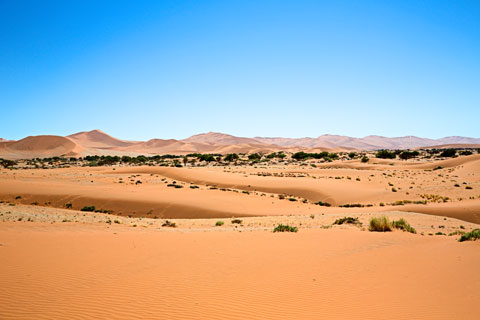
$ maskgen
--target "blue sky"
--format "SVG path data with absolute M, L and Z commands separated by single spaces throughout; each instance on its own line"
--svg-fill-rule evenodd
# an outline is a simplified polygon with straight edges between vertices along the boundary
M 63 135 L 99 128 L 119 138 L 138 140 L 153 138 L 184 138 L 197 133 L 215 131 L 241 136 L 315 137 L 326 133 L 362 137 L 371 134 L 389 136 L 414 135 L 435 138 L 453 135 L 480 137 L 480 1 L 128 1 L 42 1 L 0 0 L 0 138 L 19 139 L 28 135 L 49 134 Z

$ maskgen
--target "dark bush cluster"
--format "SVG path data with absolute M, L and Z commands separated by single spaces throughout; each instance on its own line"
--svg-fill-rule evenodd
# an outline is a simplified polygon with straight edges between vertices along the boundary
M 298 232 L 298 228 L 294 226 L 279 224 L 278 226 L 274 228 L 273 232 Z
M 417 157 L 418 155 L 419 157 L 419 152 L 417 151 L 403 151 L 399 154 L 399 158 L 405 160 Z
M 292 159 L 294 159 L 298 161 L 300 161 L 308 159 L 323 159 L 328 161 L 329 160 L 338 159 L 338 154 L 336 153 L 323 152 L 319 153 L 307 153 L 302 151 L 296 153 L 292 155 Z
M 376 158 L 387 159 L 394 159 L 396 158 L 396 154 L 395 152 L 391 152 L 387 150 L 381 150 L 376 153 Z
M 15 161 L 11 160 L 1 159 L 0 157 L 0 165 L 4 167 L 4 168 L 8 168 L 13 166 L 17 164 Z
M 456 150 L 454 149 L 446 149 L 439 155 L 442 157 L 452 157 L 456 156 Z
M 230 154 L 227 154 L 224 159 L 225 161 L 230 162 L 234 161 L 238 159 L 239 159 L 239 158 L 238 154 L 234 153 Z

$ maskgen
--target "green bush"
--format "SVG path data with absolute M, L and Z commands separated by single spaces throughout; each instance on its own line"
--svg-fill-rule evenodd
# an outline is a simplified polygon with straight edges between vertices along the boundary
M 261 155 L 257 153 L 253 153 L 253 154 L 248 155 L 248 159 L 252 161 L 259 160 L 263 157 Z
M 224 225 L 224 221 L 217 221 L 215 225 L 217 226 L 221 226 Z
M 370 159 L 366 156 L 363 156 L 361 160 L 362 163 L 367 163 L 369 160 Z
M 454 149 L 446 149 L 439 155 L 442 157 L 454 157 L 456 154 L 456 150 Z
M 402 218 L 397 221 L 393 221 L 392 224 L 393 227 L 404 231 L 416 234 L 416 230 L 412 227 L 410 225 L 405 219 Z
M 224 160 L 229 162 L 239 159 L 239 158 L 238 154 L 234 153 L 230 154 L 227 154 L 224 159 Z
M 396 154 L 387 150 L 381 150 L 376 153 L 376 158 L 387 159 L 394 159 L 396 158 Z
M 326 202 L 319 201 L 315 203 L 316 205 L 330 207 L 331 205 L 330 203 Z
M 345 217 L 343 218 L 338 219 L 332 224 L 336 225 L 349 224 L 360 224 L 360 222 L 358 218 L 349 217 Z
M 85 206 L 80 210 L 82 211 L 91 212 L 95 211 L 95 206 Z
M 417 151 L 404 151 L 399 154 L 400 159 L 406 160 L 408 159 L 417 157 L 419 154 L 419 152 Z
M 230 223 L 235 224 L 241 224 L 243 221 L 240 219 L 234 219 L 230 221 L 232 222 Z
M 298 228 L 294 226 L 279 224 L 278 226 L 274 228 L 273 232 L 298 232 Z
M 306 153 L 302 151 L 296 153 L 292 155 L 292 159 L 294 159 L 298 161 L 309 159 L 311 158 L 316 159 L 322 159 L 322 158 L 326 160 L 336 159 L 338 158 L 338 154 L 334 153 L 323 152 L 319 153 Z
M 468 241 L 476 241 L 474 240 L 480 239 L 480 229 L 475 229 L 471 231 L 464 234 L 460 237 L 459 242 Z
M 391 223 L 387 217 L 385 216 L 380 216 L 382 217 L 377 217 L 371 218 L 369 225 L 369 230 L 371 231 L 382 232 L 391 231 L 392 229 Z

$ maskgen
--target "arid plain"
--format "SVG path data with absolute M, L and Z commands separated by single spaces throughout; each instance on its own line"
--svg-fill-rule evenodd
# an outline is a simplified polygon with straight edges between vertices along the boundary
M 242 140 L 232 143 L 231 136 L 214 136 L 228 141 L 216 145 L 202 135 L 188 145 L 184 141 L 126 142 L 95 132 L 69 137 L 51 137 L 18 143 L 2 142 L 3 157 L 15 159 L 0 170 L 0 319 L 86 319 L 91 318 L 134 319 L 467 319 L 479 312 L 480 294 L 480 241 L 458 241 L 462 235 L 480 227 L 480 156 L 475 145 L 460 144 L 420 149 L 414 156 L 401 158 L 401 151 L 378 158 L 378 151 L 331 145 L 308 148 L 279 146 L 277 141 Z M 371 232 L 370 219 L 385 216 L 392 222 L 405 219 L 413 230 L 392 227 L 390 232 Z M 168 153 L 182 156 L 153 156 L 152 143 L 155 148 L 175 145 Z M 295 228 L 295 232 L 272 232 L 279 224 Z M 29 153 L 46 159 L 19 160 Z M 456 150 L 453 155 L 443 156 L 442 150 Z M 339 223 L 343 217 L 351 217 L 351 221 Z M 93 156 L 100 149 L 103 157 Z

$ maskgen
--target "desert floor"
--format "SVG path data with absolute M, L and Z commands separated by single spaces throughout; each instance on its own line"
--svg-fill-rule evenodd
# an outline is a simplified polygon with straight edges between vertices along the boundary
M 449 160 L 427 163 L 380 161 L 363 165 L 358 162 L 302 166 L 170 168 L 166 167 L 118 167 L 11 170 L 0 170 L 0 278 L 0 319 L 346 319 L 470 319 L 480 312 L 480 242 L 458 242 L 458 233 L 480 227 L 480 159 L 476 155 Z M 386 214 L 392 221 L 404 217 L 417 231 L 417 235 L 397 230 L 383 233 L 367 231 L 369 218 Z M 280 223 L 298 226 L 298 233 L 272 233 L 273 228 Z M 358 217 L 362 225 L 333 225 L 334 220 L 347 216 Z M 92 205 L 109 213 L 79 211 L 82 207 Z M 363 204 L 360 208 L 338 207 L 345 204 Z M 316 206 L 317 201 L 330 202 L 332 207 Z M 167 220 L 176 224 L 176 228 L 163 226 Z M 242 219 L 241 224 L 232 224 L 233 216 Z M 214 226 L 218 220 L 225 222 L 223 226 Z M 424 205 L 409 202 L 428 201 Z

